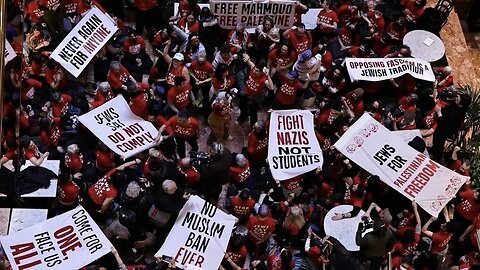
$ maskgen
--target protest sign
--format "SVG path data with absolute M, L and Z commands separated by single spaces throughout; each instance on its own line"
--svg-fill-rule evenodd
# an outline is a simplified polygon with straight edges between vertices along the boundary
M 155 255 L 155 257 L 168 256 L 175 259 L 176 266 L 184 267 L 190 265 L 203 269 L 218 269 L 223 258 L 236 220 L 234 216 L 227 214 L 208 202 L 197 196 L 191 196 L 179 213 L 174 225 L 161 248 Z
M 403 130 L 393 131 L 402 141 L 408 144 L 410 142 L 416 137 L 422 138 L 422 135 L 420 130 L 419 129 L 415 129 L 413 130 Z M 427 149 L 426 149 L 422 152 L 428 157 L 429 157 L 429 154 Z
M 403 142 L 399 136 L 385 128 L 366 112 L 362 117 L 353 124 L 334 146 L 338 150 L 361 167 L 373 175 L 377 175 L 384 182 L 409 199 L 416 201 L 418 205 L 435 217 L 454 196 L 469 177 L 463 176 L 446 168 L 430 159 L 425 154 L 420 153 Z
M 73 210 L 17 232 L 0 238 L 0 241 L 5 252 L 13 269 L 45 270 L 49 269 L 53 270 L 78 269 L 110 252 L 112 245 L 94 221 L 83 208 L 80 206 Z
M 120 95 L 115 98 L 87 113 L 80 116 L 79 121 L 85 126 L 113 151 L 125 159 L 154 146 L 154 140 L 159 131 L 154 127 L 152 123 L 148 122 L 132 113 L 129 106 L 123 97 Z
M 4 59 L 4 63 L 5 65 L 14 58 L 15 58 L 16 54 L 10 43 L 5 39 L 5 46 Z
M 380 81 L 399 77 L 405 74 L 409 74 L 418 79 L 434 82 L 435 78 L 431 65 L 426 61 L 414 58 L 347 58 L 345 63 L 351 80 Z
M 266 15 L 272 17 L 275 26 L 281 29 L 287 29 L 293 26 L 295 10 L 295 1 L 276 1 L 272 0 L 250 1 L 239 1 L 217 0 L 210 0 L 210 9 L 215 16 L 217 16 L 219 26 L 226 29 L 234 29 L 239 22 L 244 23 L 247 28 L 254 28 L 261 24 Z
M 58 62 L 75 77 L 78 77 L 95 55 L 114 34 L 118 29 L 113 20 L 108 14 L 105 14 L 97 8 L 91 8 L 77 25 L 69 33 L 56 48 L 52 53 L 51 57 Z
M 315 169 L 322 166 L 323 162 L 322 152 L 314 131 L 313 114 L 307 110 L 278 110 L 271 113 L 269 133 L 268 154 L 268 162 L 274 179 L 281 180 L 286 180 Z

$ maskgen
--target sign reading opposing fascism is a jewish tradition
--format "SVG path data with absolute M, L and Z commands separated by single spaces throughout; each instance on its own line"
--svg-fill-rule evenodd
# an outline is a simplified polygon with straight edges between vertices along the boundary
M 91 8 L 77 25 L 70 32 L 56 48 L 52 53 L 51 57 L 58 62 L 69 72 L 77 78 L 95 55 L 114 34 L 118 29 L 113 20 L 108 14 L 105 14 L 97 8 Z
M 414 201 L 430 214 L 436 216 L 455 195 L 469 177 L 463 176 L 442 166 L 429 158 L 424 154 L 418 152 L 403 141 L 395 133 L 391 132 L 366 113 L 353 124 L 334 146 L 347 157 L 373 175 L 377 175 L 384 182 L 409 199 Z
M 151 122 L 146 121 L 132 113 L 129 106 L 123 97 L 120 95 L 115 98 L 87 113 L 80 116 L 78 120 L 85 126 L 113 151 L 125 159 L 154 146 L 154 140 L 158 133 L 158 131 Z
M 180 212 L 173 227 L 159 251 L 155 255 L 155 257 L 168 256 L 175 259 L 176 266 L 184 267 L 190 265 L 202 269 L 218 269 L 223 258 L 235 223 L 237 219 L 234 216 L 227 214 L 208 202 L 197 196 L 191 196 Z
M 399 77 L 405 74 L 409 74 L 415 78 L 433 82 L 435 81 L 435 77 L 431 65 L 426 61 L 414 58 L 347 58 L 345 63 L 350 77 L 353 80 L 380 81 Z
M 295 8 L 295 1 L 258 0 L 252 1 L 238 1 L 216 0 L 210 0 L 210 8 L 212 12 L 218 19 L 219 26 L 226 29 L 234 29 L 238 23 L 243 23 L 248 28 L 256 27 L 261 24 L 266 15 L 272 17 L 275 26 L 281 29 L 286 29 L 292 27 L 294 22 Z
M 6 254 L 13 269 L 44 270 L 50 269 L 53 270 L 78 269 L 103 256 L 111 251 L 112 245 L 95 222 L 81 206 L 73 210 L 17 232 L 0 238 L 0 242 Z
M 323 162 L 322 152 L 314 131 L 313 114 L 307 110 L 278 110 L 271 113 L 269 132 L 268 151 L 268 160 L 270 169 L 274 179 L 280 180 L 286 180 L 318 168 L 322 166 Z
M 15 58 L 16 54 L 10 43 L 5 39 L 5 46 L 4 59 L 4 63 L 5 65 L 14 58 Z

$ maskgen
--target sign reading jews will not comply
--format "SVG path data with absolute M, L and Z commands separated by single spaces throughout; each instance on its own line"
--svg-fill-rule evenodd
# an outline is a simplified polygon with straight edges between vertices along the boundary
M 295 1 L 258 0 L 252 1 L 238 1 L 216 0 L 210 0 L 210 9 L 212 12 L 218 19 L 219 26 L 225 29 L 234 29 L 238 23 L 243 23 L 248 28 L 254 28 L 261 24 L 267 15 L 273 19 L 274 25 L 280 29 L 284 30 L 292 27 L 294 23 L 295 7 Z
M 69 72 L 75 77 L 78 77 L 95 55 L 114 34 L 118 29 L 113 20 L 109 15 L 104 13 L 95 7 L 92 7 L 75 27 L 69 33 L 56 48 L 52 53 L 51 57 L 58 62 Z
M 427 81 L 434 82 L 435 78 L 432 67 L 429 62 L 420 59 L 412 58 L 347 58 L 345 63 L 349 75 L 352 80 L 379 81 L 400 77 L 405 74 L 409 74 L 415 78 Z
M 154 146 L 154 140 L 158 133 L 158 131 L 151 122 L 146 121 L 132 113 L 129 106 L 123 97 L 120 95 L 89 112 L 84 114 L 79 117 L 79 121 L 85 126 L 113 151 L 125 159 Z
M 322 152 L 314 131 L 313 125 L 313 114 L 307 110 L 276 110 L 271 113 L 269 132 L 268 151 L 268 157 L 269 167 L 275 180 L 286 180 L 318 168 L 322 166 L 323 162 Z
M 400 137 L 386 128 L 367 113 L 358 119 L 337 142 L 334 147 L 348 158 L 373 175 L 377 175 L 384 182 L 409 199 L 414 201 L 432 216 L 436 216 L 455 195 L 461 187 L 469 178 L 448 169 L 430 159 L 424 154 L 417 151 L 404 142 Z
M 86 265 L 110 252 L 112 245 L 103 233 L 98 226 L 83 208 L 80 206 L 75 209 L 32 226 L 15 233 L 0 238 L 1 244 L 13 269 L 44 270 L 50 269 L 55 270 L 78 269 Z
M 208 202 L 197 196 L 192 195 L 181 210 L 177 218 L 173 227 L 159 251 L 155 255 L 155 257 L 168 256 L 174 258 L 176 262 L 176 266 L 184 267 L 190 265 L 202 269 L 218 269 L 219 266 L 224 256 L 234 225 L 237 220 L 234 216 L 227 214 Z

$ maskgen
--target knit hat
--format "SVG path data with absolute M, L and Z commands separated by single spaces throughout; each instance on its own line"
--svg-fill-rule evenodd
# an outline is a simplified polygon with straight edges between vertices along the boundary
M 130 198 L 136 198 L 139 196 L 141 189 L 138 183 L 134 181 L 133 181 L 128 184 L 125 194 Z

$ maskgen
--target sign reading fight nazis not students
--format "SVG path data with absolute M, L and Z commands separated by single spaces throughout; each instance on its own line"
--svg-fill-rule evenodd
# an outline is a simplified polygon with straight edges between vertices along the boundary
M 401 138 L 378 122 L 366 112 L 362 117 L 353 124 L 335 144 L 334 147 L 348 158 L 373 175 L 377 175 L 385 183 L 409 199 L 414 201 L 432 216 L 436 216 L 455 195 L 461 187 L 469 178 L 446 168 L 430 159 L 424 154 L 417 151 L 404 142 Z
M 248 28 L 254 28 L 261 24 L 266 15 L 272 17 L 275 26 L 281 29 L 287 29 L 293 26 L 295 11 L 295 1 L 276 1 L 270 0 L 237 1 L 215 0 L 210 0 L 210 9 L 212 12 L 218 19 L 219 26 L 226 29 L 234 29 L 238 23 L 243 23 Z
M 151 122 L 146 121 L 132 113 L 129 106 L 123 97 L 120 95 L 115 98 L 87 113 L 79 117 L 80 122 L 85 126 L 113 151 L 125 159 L 154 146 L 154 140 L 158 133 L 158 131 Z
M 118 29 L 113 20 L 109 15 L 104 13 L 95 7 L 92 7 L 75 27 L 70 32 L 56 48 L 52 53 L 51 57 L 58 62 L 69 72 L 77 78 L 95 55 L 114 34 Z
M 181 210 L 175 222 L 174 226 L 170 232 L 161 248 L 155 255 L 155 257 L 167 256 L 172 257 L 175 261 L 176 266 L 184 267 L 190 265 L 202 269 L 218 269 L 219 266 L 224 256 L 234 225 L 237 220 L 234 216 L 228 214 L 220 210 L 212 204 L 205 201 L 202 198 L 192 195 Z
M 268 151 L 268 157 L 269 167 L 275 180 L 286 180 L 318 168 L 322 166 L 323 162 L 322 152 L 313 128 L 313 114 L 307 110 L 276 110 L 271 113 L 269 132 Z
M 376 81 L 380 81 L 399 77 L 405 74 L 409 74 L 415 78 L 433 82 L 436 80 L 430 64 L 426 61 L 414 58 L 347 58 L 345 63 L 350 77 L 353 80 Z
M 112 245 L 89 214 L 80 206 L 75 209 L 32 226 L 15 233 L 0 238 L 0 242 L 4 250 L 13 269 L 44 270 L 49 269 L 53 270 L 78 269 L 101 257 L 110 252 Z

